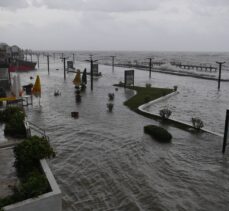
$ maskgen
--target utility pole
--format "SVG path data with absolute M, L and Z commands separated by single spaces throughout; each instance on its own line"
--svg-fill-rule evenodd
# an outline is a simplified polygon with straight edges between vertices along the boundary
M 50 55 L 48 54 L 47 56 L 46 54 L 47 60 L 48 72 L 49 75 L 49 59 Z
M 37 55 L 37 60 L 38 70 L 39 68 L 39 58 L 40 54 L 38 52 Z
M 28 53 L 26 49 L 25 53 L 26 57 L 26 62 L 27 60 L 27 55 Z
M 90 74 L 91 78 L 90 76 L 91 80 L 91 91 L 93 91 L 93 63 L 98 61 L 99 60 L 94 60 L 92 59 L 92 55 L 91 55 L 89 60 L 84 60 L 90 62 L 90 67 L 91 65 L 90 69 L 91 68 L 90 72 L 91 70 Z
M 218 90 L 220 90 L 221 74 L 222 64 L 226 63 L 224 62 L 217 62 L 215 63 L 219 64 L 219 71 L 218 84 Z
M 117 56 L 111 56 L 112 60 L 112 71 L 114 71 L 114 58 Z
M 229 110 L 227 110 L 226 113 L 225 126 L 224 135 L 223 144 L 222 153 L 224 154 L 226 150 L 227 141 L 228 137 L 228 129 L 229 115 Z
M 64 80 L 66 80 L 66 61 L 67 57 L 61 57 L 62 60 L 64 64 Z M 63 53 L 62 54 L 63 56 Z
M 149 78 L 151 78 L 152 64 L 152 59 L 154 58 L 146 58 L 149 59 Z
M 73 66 L 75 63 L 75 54 L 73 52 Z

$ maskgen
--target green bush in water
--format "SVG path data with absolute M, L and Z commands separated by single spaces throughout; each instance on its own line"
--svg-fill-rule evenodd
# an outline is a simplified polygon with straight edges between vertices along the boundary
M 23 115 L 23 121 L 25 117 L 25 113 L 23 109 L 19 107 L 13 106 L 12 107 L 8 107 L 4 110 L 0 112 L 0 122 L 4 122 L 6 123 L 10 121 L 14 115 L 20 113 L 21 115 L 22 117 Z
M 26 137 L 26 129 L 24 123 L 25 116 L 23 112 L 16 112 L 11 116 L 10 117 L 8 121 L 7 121 L 5 125 L 4 134 L 7 135 L 14 137 L 18 137 L 22 138 Z
M 38 196 L 49 191 L 50 189 L 49 183 L 48 182 L 44 174 L 42 174 L 38 171 L 34 171 L 30 173 L 25 180 L 23 180 L 17 188 L 16 190 L 17 190 L 16 192 L 24 198 L 30 198 Z
M 39 136 L 34 136 L 26 140 L 14 147 L 15 161 L 14 166 L 16 167 L 16 171 L 20 181 L 18 185 L 13 189 L 13 195 L 0 199 L 0 209 L 5 206 L 11 204 L 30 198 L 36 197 L 49 191 L 50 191 L 50 187 L 46 177 L 41 170 L 40 159 L 54 157 L 55 154 L 47 139 L 38 137 Z
M 172 135 L 165 129 L 161 127 L 154 125 L 146 125 L 148 126 L 144 126 L 144 132 L 159 141 L 164 142 L 170 142 L 172 138 Z
M 161 109 L 159 112 L 160 115 L 163 120 L 165 120 L 169 118 L 172 113 L 172 111 L 167 108 L 163 108 L 165 109 Z
M 45 158 L 50 158 L 55 156 L 55 154 L 47 139 L 38 137 L 39 136 L 34 136 L 32 137 L 27 139 L 21 143 L 14 147 L 15 161 L 14 166 L 16 167 L 18 176 L 21 177 L 25 177 L 26 175 L 27 174 L 35 169 L 39 168 L 40 165 L 39 160 Z

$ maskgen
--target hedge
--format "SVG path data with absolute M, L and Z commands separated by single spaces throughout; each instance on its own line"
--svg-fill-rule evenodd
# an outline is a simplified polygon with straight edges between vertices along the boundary
M 14 107 L 7 107 L 5 110 L 1 111 L 0 112 L 0 122 L 5 124 L 4 134 L 9 136 L 21 138 L 25 138 L 26 136 L 26 129 L 24 123 L 25 117 L 25 113 L 23 109 L 22 108 L 13 106 Z
M 32 137 L 25 140 L 19 144 L 14 148 L 15 160 L 14 166 L 15 166 L 18 177 L 20 181 L 19 185 L 15 186 L 13 190 L 13 195 L 3 198 L 5 199 L 0 199 L 0 209 L 5 206 L 11 204 L 30 198 L 36 197 L 40 195 L 49 191 L 50 189 L 49 184 L 43 172 L 42 171 L 40 163 L 40 159 L 47 158 L 55 157 L 55 153 L 49 143 L 47 139 L 38 137 L 37 135 Z
M 146 125 L 148 126 L 144 126 L 144 131 L 147 135 L 148 134 L 155 139 L 162 142 L 170 142 L 172 138 L 172 135 L 165 129 L 161 127 L 154 125 Z

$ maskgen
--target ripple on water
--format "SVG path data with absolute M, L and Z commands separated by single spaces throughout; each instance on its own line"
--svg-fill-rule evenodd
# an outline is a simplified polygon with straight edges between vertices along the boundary
M 57 152 L 57 156 L 51 162 L 51 167 L 63 193 L 63 205 L 65 211 L 82 210 L 93 210 L 98 211 L 105 210 L 120 211 L 155 210 L 159 211 L 182 210 L 208 210 L 213 211 L 217 210 L 228 211 L 229 201 L 227 196 L 229 192 L 229 171 L 228 160 L 221 156 L 221 140 L 212 136 L 196 135 L 173 128 L 167 127 L 173 135 L 172 143 L 162 145 L 143 133 L 143 126 L 147 124 L 159 124 L 154 121 L 140 116 L 130 111 L 121 104 L 129 97 L 133 95 L 131 91 L 120 89 L 115 94 L 115 105 L 113 113 L 106 112 L 107 94 L 115 90 L 111 85 L 123 79 L 124 69 L 118 67 L 113 74 L 107 66 L 101 66 L 101 70 L 106 77 L 102 77 L 94 82 L 94 90 L 92 94 L 88 88 L 83 95 L 81 104 L 76 104 L 74 97 L 73 74 L 68 74 L 65 82 L 61 70 L 47 76 L 47 71 L 40 69 L 41 82 L 44 87 L 42 95 L 42 110 L 27 109 L 29 120 L 46 129 L 50 138 L 50 142 Z M 192 84 L 193 80 L 189 81 L 185 78 L 180 79 L 174 76 L 168 76 L 155 73 L 151 82 L 156 86 L 165 86 L 165 82 L 171 87 L 176 84 L 181 88 L 187 83 Z M 143 84 L 148 80 L 148 72 L 136 71 L 136 83 Z M 189 96 L 199 94 L 191 88 L 185 90 L 185 105 L 190 101 Z M 179 105 L 179 98 L 174 98 L 178 103 L 172 104 L 176 110 L 185 111 L 183 104 Z M 57 86 L 63 94 L 58 98 L 53 98 L 53 91 Z M 73 111 L 80 111 L 79 119 L 72 119 L 69 114 Z M 193 105 L 187 105 L 188 110 Z M 27 76 L 21 78 L 25 81 Z M 220 101 L 223 96 L 218 96 Z M 63 64 L 59 64 L 60 69 Z

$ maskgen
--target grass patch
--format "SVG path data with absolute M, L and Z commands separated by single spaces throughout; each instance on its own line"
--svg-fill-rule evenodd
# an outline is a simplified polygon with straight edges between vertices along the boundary
M 145 87 L 141 87 L 135 86 L 133 87 L 127 87 L 125 88 L 131 89 L 137 91 L 137 94 L 125 102 L 124 103 L 127 107 L 134 111 L 137 111 L 139 106 L 146 103 L 161 97 L 169 94 L 173 92 L 175 90 L 171 89 L 165 88 Z M 113 85 L 116 86 L 123 87 L 123 85 Z
M 137 113 L 148 118 L 156 120 L 161 122 L 162 124 L 176 127 L 177 128 L 188 131 L 191 131 L 189 130 L 194 128 L 193 127 L 186 125 L 183 124 L 170 119 L 167 119 L 163 121 L 161 117 L 153 114 L 149 114 L 141 111 L 138 109 L 138 107 L 146 103 L 164 96 L 174 92 L 174 89 L 163 88 L 147 87 L 141 87 L 135 86 L 133 87 L 126 87 L 126 88 L 134 90 L 138 93 L 137 94 L 131 98 L 124 102 L 124 106 L 125 104 L 128 108 Z M 122 87 L 124 88 L 124 85 L 122 84 L 116 84 L 113 86 Z

